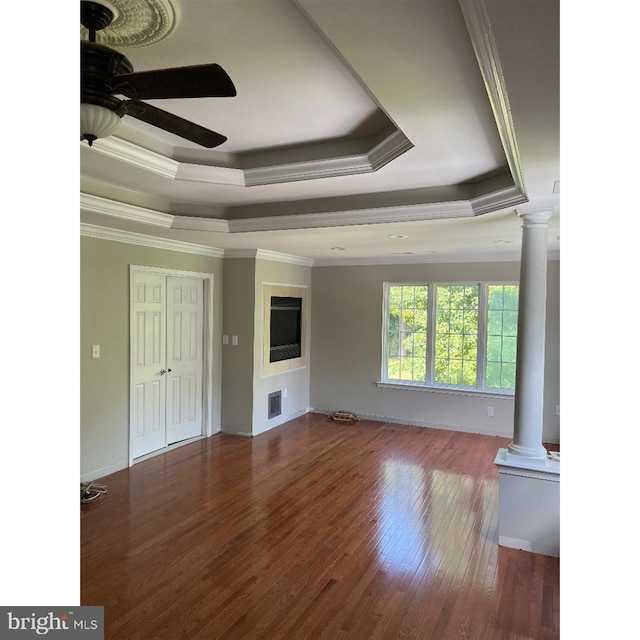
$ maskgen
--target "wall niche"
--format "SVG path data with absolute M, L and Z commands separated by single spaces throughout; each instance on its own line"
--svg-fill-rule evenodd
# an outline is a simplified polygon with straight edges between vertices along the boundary
M 307 319 L 306 310 L 307 286 L 268 284 L 263 284 L 263 362 L 262 375 L 267 376 L 291 370 L 305 367 L 307 356 L 306 351 Z

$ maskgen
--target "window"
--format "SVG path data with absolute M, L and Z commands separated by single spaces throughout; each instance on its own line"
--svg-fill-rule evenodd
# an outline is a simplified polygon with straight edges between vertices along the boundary
M 508 393 L 515 389 L 515 375 L 517 328 L 518 285 L 510 283 L 481 283 L 435 284 L 431 283 L 399 284 L 385 283 L 382 381 L 432 387 L 486 390 Z

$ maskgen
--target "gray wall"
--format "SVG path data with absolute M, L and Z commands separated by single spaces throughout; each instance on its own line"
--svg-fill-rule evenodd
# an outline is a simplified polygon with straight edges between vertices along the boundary
M 214 431 L 220 427 L 221 332 L 222 322 L 222 259 L 87 237 L 81 237 L 81 358 L 80 365 L 81 387 L 80 399 L 81 425 L 80 431 L 81 479 L 99 478 L 129 465 L 129 265 L 140 265 L 214 274 L 213 309 L 213 335 L 212 426 Z M 101 358 L 91 359 L 91 344 L 101 345 Z
M 313 305 L 311 331 L 311 405 L 315 411 L 350 410 L 361 416 L 427 426 L 443 427 L 512 437 L 514 404 L 512 398 L 491 398 L 433 391 L 379 388 L 376 384 L 381 375 L 381 342 L 383 283 L 408 281 L 451 282 L 482 280 L 518 281 L 520 264 L 508 263 L 426 264 L 326 267 L 313 268 Z M 543 437 L 546 442 L 559 442 L 559 418 L 555 416 L 555 407 L 559 402 L 559 261 L 549 261 L 548 266 L 544 425 Z M 486 416 L 486 406 L 494 407 L 493 418 Z
M 224 258 L 223 334 L 228 336 L 229 344 L 222 346 L 223 357 L 222 402 L 222 428 L 223 432 L 245 435 L 252 434 L 253 408 L 254 347 L 255 271 L 255 259 Z M 232 346 L 232 336 L 238 336 L 238 346 Z

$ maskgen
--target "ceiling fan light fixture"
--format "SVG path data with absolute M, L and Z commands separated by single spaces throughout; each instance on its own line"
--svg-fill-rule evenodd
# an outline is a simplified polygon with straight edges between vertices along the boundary
M 80 108 L 80 122 L 81 140 L 87 140 L 91 147 L 94 140 L 112 135 L 119 126 L 120 122 L 120 116 L 116 113 L 102 106 L 89 103 L 81 103 Z

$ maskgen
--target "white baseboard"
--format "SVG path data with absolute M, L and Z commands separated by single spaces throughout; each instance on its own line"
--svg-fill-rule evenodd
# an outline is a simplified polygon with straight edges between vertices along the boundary
M 527 551 L 533 553 L 555 557 L 560 557 L 560 547 L 555 546 L 528 540 L 524 540 L 500 535 L 498 542 L 500 546 Z
M 428 428 L 474 433 L 485 435 L 495 435 L 505 437 L 509 437 L 513 434 L 504 432 L 463 425 L 445 424 L 428 421 L 412 420 L 396 417 L 357 413 L 359 419 L 383 422 L 388 422 L 398 424 Z M 335 410 L 317 409 L 313 409 L 314 413 L 329 415 L 333 414 Z
M 129 466 L 128 461 L 122 461 L 122 462 L 112 465 L 107 466 L 99 469 L 82 474 L 80 478 L 80 482 L 87 482 L 94 481 L 126 468 Z

